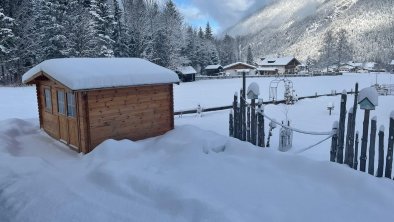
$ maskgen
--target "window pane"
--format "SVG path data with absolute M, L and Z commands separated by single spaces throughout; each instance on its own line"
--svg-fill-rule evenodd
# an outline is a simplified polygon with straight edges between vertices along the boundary
M 48 110 L 52 110 L 51 97 L 51 93 L 49 89 L 45 89 L 44 91 L 45 101 L 45 108 Z
M 64 92 L 62 91 L 57 91 L 57 95 L 58 109 L 58 113 L 63 114 L 65 114 L 65 107 L 64 98 L 65 100 L 64 96 Z
M 76 112 L 75 99 L 74 93 L 67 93 L 67 115 L 71 117 L 75 117 L 76 116 Z

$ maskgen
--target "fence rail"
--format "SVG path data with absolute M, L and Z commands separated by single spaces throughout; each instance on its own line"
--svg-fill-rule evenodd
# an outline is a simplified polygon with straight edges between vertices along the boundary
M 195 78 L 195 80 L 205 80 L 224 79 L 230 79 L 241 78 L 244 76 L 240 75 L 225 75 L 211 76 L 207 76 L 197 75 Z M 343 73 L 315 73 L 311 74 L 285 74 L 280 76 L 289 77 L 305 77 L 324 76 L 334 76 L 343 75 Z M 246 75 L 246 78 L 262 78 L 277 77 L 277 75 Z
M 328 96 L 337 96 L 342 94 L 343 93 L 339 93 L 333 92 L 335 93 L 323 94 L 319 94 L 321 95 L 316 94 L 311 96 L 308 96 L 298 97 L 298 100 L 300 100 L 312 98 L 316 98 Z M 233 108 L 233 105 L 228 105 L 226 106 L 222 106 L 206 108 L 203 109 L 204 112 L 211 112 L 216 111 L 227 110 Z M 179 110 L 174 112 L 174 115 L 179 115 L 194 114 L 198 113 L 198 109 L 196 108 L 197 109 Z M 278 100 L 276 101 L 266 101 L 261 104 L 267 105 L 270 104 L 286 104 L 287 101 L 285 100 Z M 353 94 L 355 93 L 351 91 L 346 94 Z

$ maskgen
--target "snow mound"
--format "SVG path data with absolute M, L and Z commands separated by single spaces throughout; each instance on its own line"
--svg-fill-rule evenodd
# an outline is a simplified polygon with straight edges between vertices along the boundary
M 10 149 L 3 149 L 6 141 L 0 137 L 0 221 L 98 221 L 213 221 L 217 222 L 258 221 L 264 218 L 270 221 L 316 221 L 316 217 L 323 221 L 339 221 L 346 220 L 369 221 L 381 221 L 391 217 L 391 210 L 394 206 L 394 184 L 392 180 L 374 177 L 335 163 L 314 161 L 292 154 L 281 154 L 269 149 L 258 148 L 250 144 L 192 126 L 180 126 L 162 136 L 137 142 L 108 140 L 102 143 L 91 153 L 82 157 L 61 151 L 61 155 L 49 156 L 45 153 L 62 148 L 47 141 L 45 145 L 41 142 L 50 138 L 46 135 L 36 131 L 32 137 L 18 133 L 11 133 L 7 137 L 17 142 L 18 146 L 41 151 L 29 156 L 23 155 L 11 155 Z M 11 120 L 2 123 L 1 132 L 9 132 L 13 128 L 18 132 L 34 132 L 27 129 L 29 124 L 19 120 Z M 41 150 L 41 146 L 45 146 L 46 151 Z

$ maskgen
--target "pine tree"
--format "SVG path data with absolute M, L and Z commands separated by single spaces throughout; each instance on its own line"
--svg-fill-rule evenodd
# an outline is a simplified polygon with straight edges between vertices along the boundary
M 213 35 L 211 27 L 209 23 L 209 21 L 206 26 L 205 33 L 205 39 L 212 41 L 213 41 Z
M 113 48 L 113 44 L 114 42 L 112 38 L 113 30 L 113 17 L 110 13 L 110 9 L 107 3 L 107 0 L 92 0 L 92 8 L 91 13 L 93 17 L 93 27 L 95 34 L 95 43 L 94 41 L 95 47 L 96 55 L 100 57 L 111 57 L 114 55 Z
M 119 6 L 118 0 L 113 0 L 113 19 L 114 17 L 113 26 L 113 31 L 112 38 L 114 42 L 113 46 L 114 56 L 117 57 L 127 57 L 129 49 L 128 46 L 126 29 L 123 22 L 123 18 L 122 14 L 123 14 Z
M 12 59 L 8 56 L 10 56 L 15 48 L 15 43 L 16 39 L 12 29 L 14 25 L 14 19 L 11 18 L 7 16 L 3 13 L 3 8 L 0 8 L 0 70 L 0 82 L 7 82 L 10 80 L 6 80 L 5 65 L 10 62 L 10 58 L 12 62 Z
M 36 22 L 36 25 L 39 31 L 39 49 L 40 51 L 38 60 L 40 61 L 48 59 L 57 58 L 62 58 L 67 57 L 67 39 L 65 35 L 66 32 L 64 24 L 65 15 L 66 7 L 66 2 L 59 0 L 39 0 L 39 15 Z
M 219 54 L 222 62 L 224 65 L 230 64 L 236 62 L 236 56 L 237 48 L 235 44 L 235 39 L 227 34 L 226 34 L 223 40 L 221 41 L 220 46 Z
M 336 34 L 336 38 L 337 40 L 335 50 L 336 48 L 336 62 L 339 68 L 342 62 L 351 60 L 352 58 L 352 47 L 349 42 L 347 37 L 348 35 L 347 31 L 343 29 L 342 29 Z
M 251 47 L 249 44 L 247 51 L 247 63 L 253 65 L 254 63 L 254 59 Z
M 198 36 L 200 39 L 204 39 L 205 37 L 205 35 L 201 27 L 200 27 L 198 32 Z
M 321 64 L 326 66 L 327 72 L 329 71 L 329 66 L 333 64 L 334 60 L 334 53 L 335 41 L 333 33 L 331 30 L 330 30 L 325 33 L 325 34 L 323 42 L 323 46 L 321 50 L 320 63 Z
M 86 7 L 83 5 L 87 2 L 80 2 L 80 0 L 71 0 L 66 11 L 67 15 L 67 19 L 65 20 L 65 24 L 67 32 L 65 34 L 67 38 L 67 44 L 68 50 L 67 57 L 92 57 L 96 56 L 94 37 L 94 32 L 92 24 L 92 20 L 93 18 Z

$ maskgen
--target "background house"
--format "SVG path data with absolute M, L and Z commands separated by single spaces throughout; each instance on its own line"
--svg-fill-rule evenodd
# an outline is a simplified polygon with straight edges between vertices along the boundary
M 296 69 L 297 66 L 301 64 L 295 57 L 289 56 L 290 57 L 270 58 L 264 58 L 261 60 L 257 62 L 258 68 L 265 68 L 266 70 L 267 71 L 276 69 L 278 74 L 295 74 L 297 70 Z
M 241 62 L 237 62 L 223 67 L 223 69 L 226 75 L 239 75 L 243 73 L 245 73 L 248 75 L 254 75 L 255 73 L 256 67 L 252 65 L 245 63 Z
M 184 67 L 179 67 L 176 69 L 176 73 L 178 74 L 179 79 L 183 82 L 188 82 L 195 81 L 195 76 L 197 73 L 197 71 L 191 66 L 182 66 Z
M 23 75 L 23 83 L 28 84 L 35 84 L 37 93 L 40 127 L 51 136 L 68 145 L 79 152 L 87 153 L 93 150 L 99 144 L 108 139 L 114 139 L 119 140 L 123 139 L 138 140 L 160 135 L 174 128 L 173 109 L 173 84 L 179 81 L 178 76 L 172 71 L 142 59 L 132 58 L 71 58 L 69 59 L 55 59 L 42 62 Z
M 223 73 L 223 67 L 220 65 L 208 65 L 205 69 L 205 75 L 210 76 L 217 76 Z

